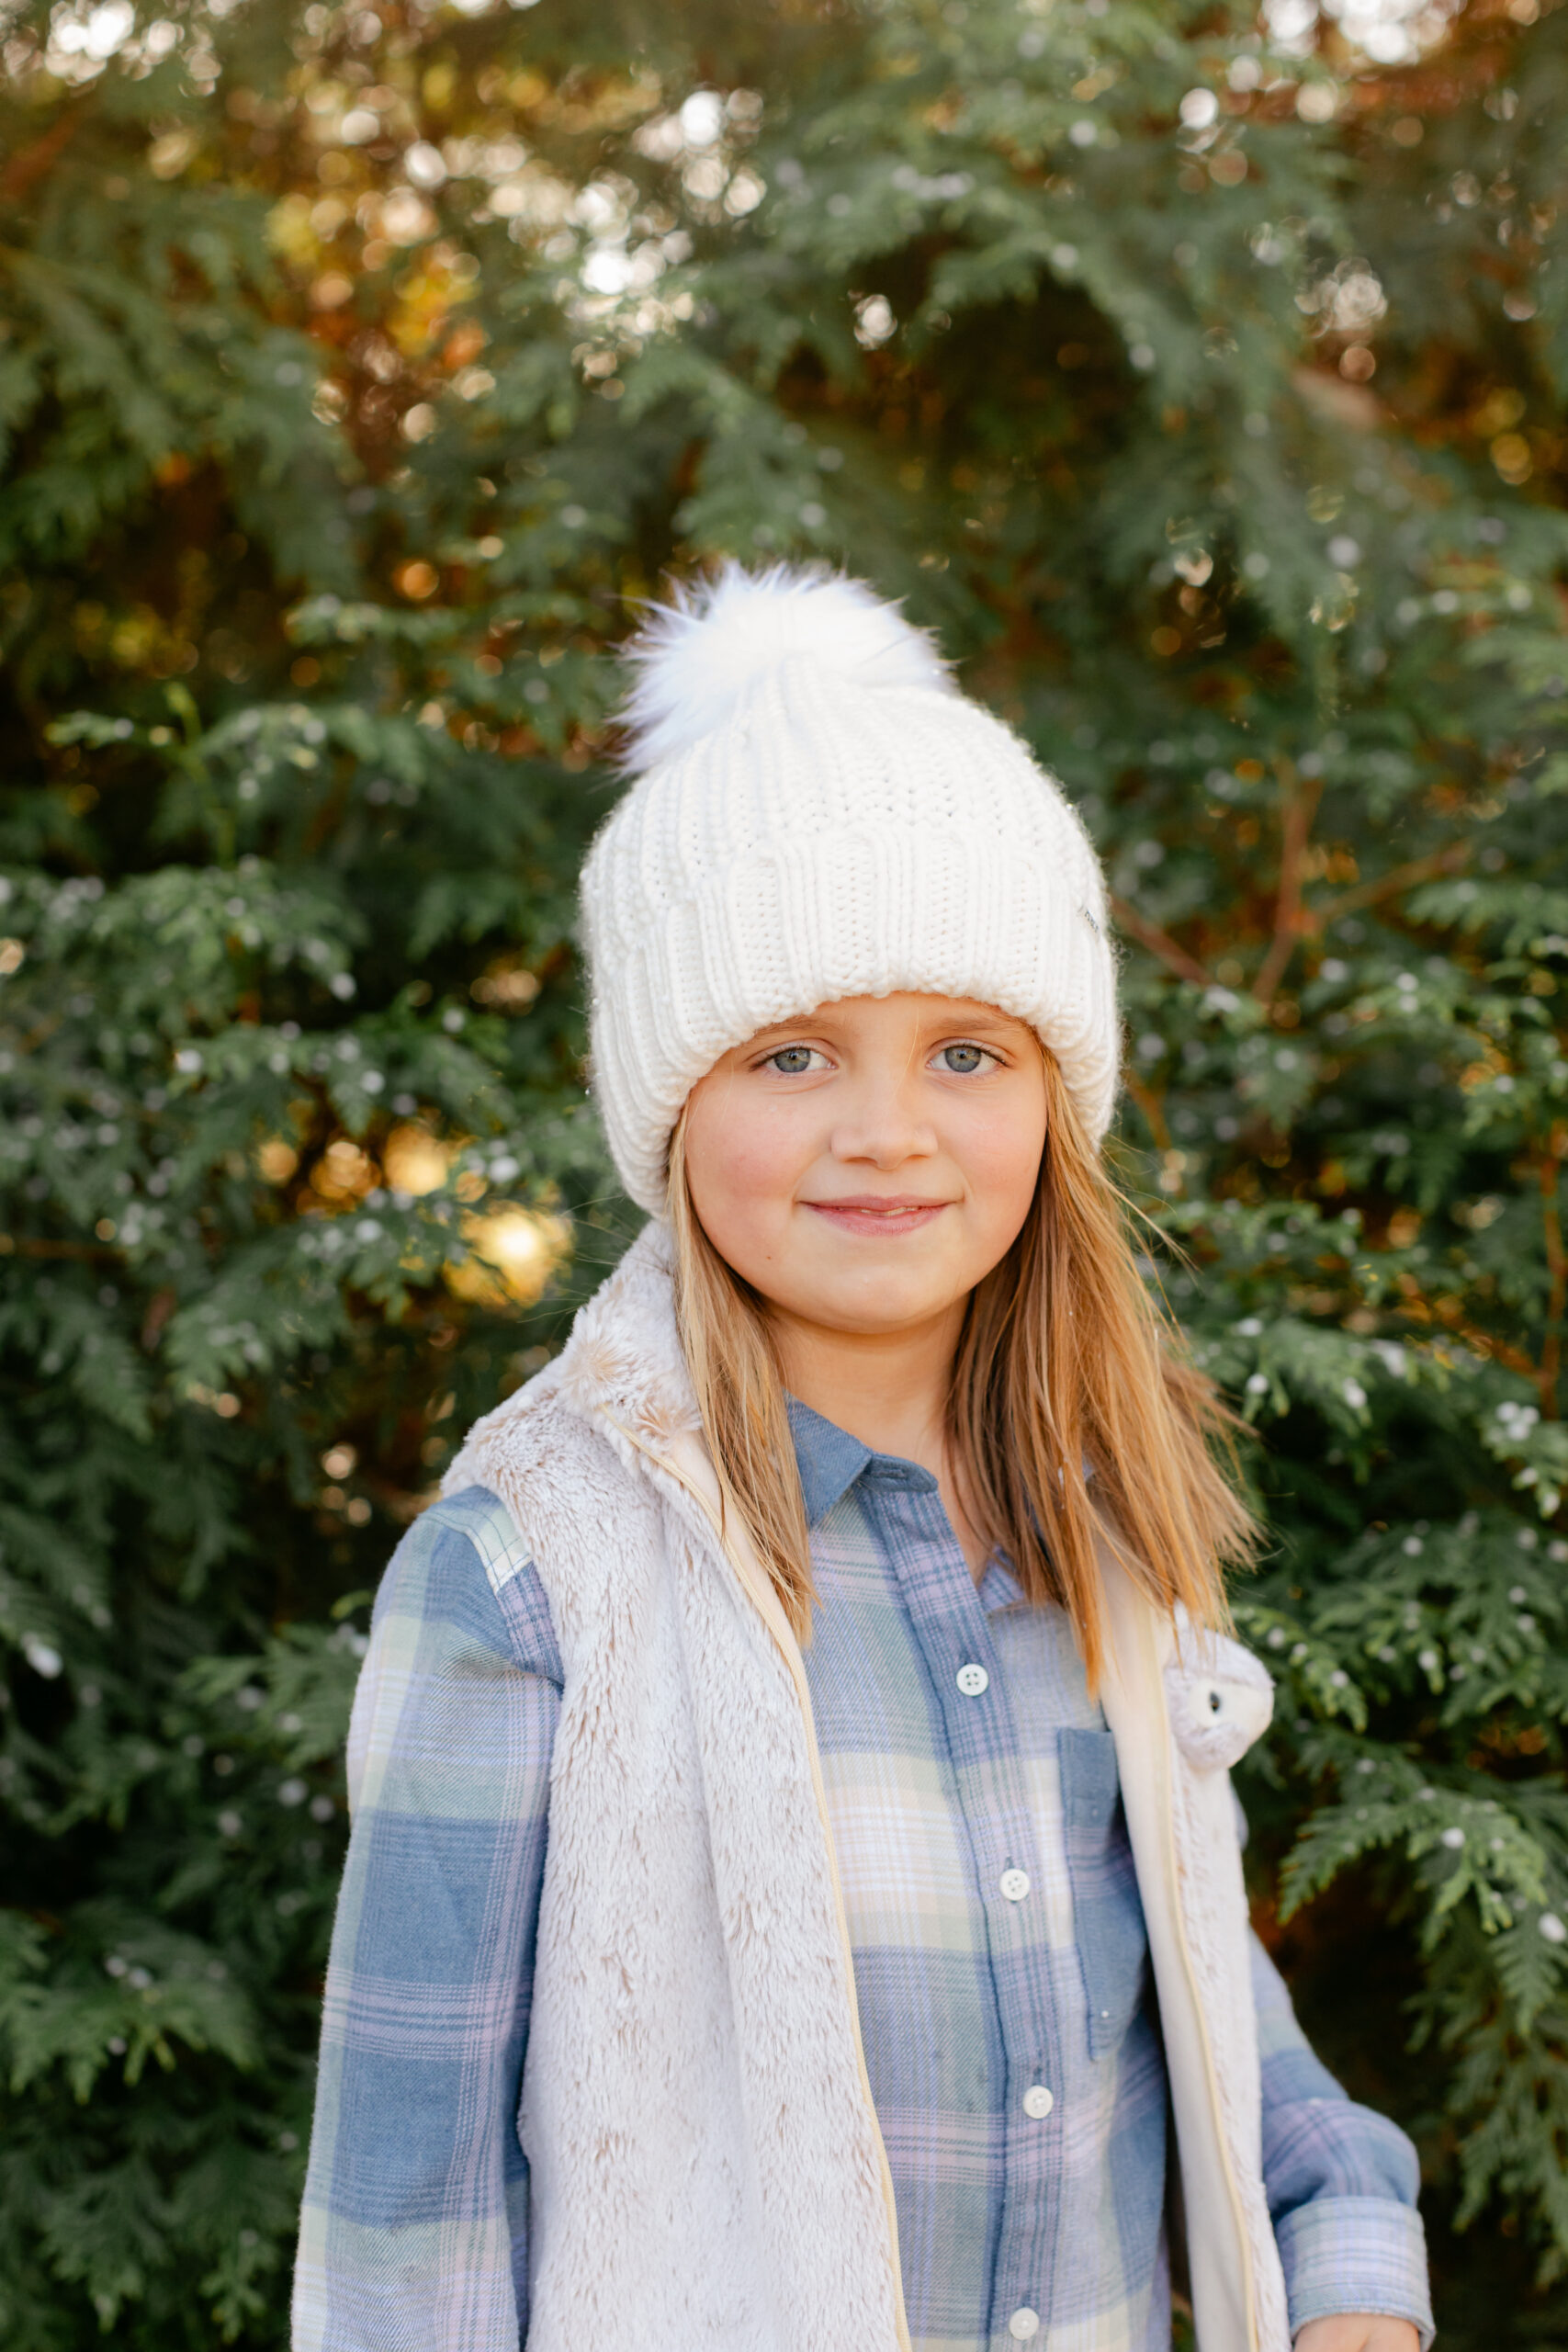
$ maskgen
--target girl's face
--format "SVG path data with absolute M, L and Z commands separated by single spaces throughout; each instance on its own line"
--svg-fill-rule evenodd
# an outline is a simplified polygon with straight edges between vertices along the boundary
M 700 1222 L 720 1256 L 787 1319 L 839 1332 L 885 1336 L 916 1329 L 952 1310 L 1005 1255 L 1025 1221 L 1046 1140 L 1045 1080 L 1041 1047 L 1028 1025 L 976 1001 L 904 993 L 841 1001 L 759 1034 L 724 1057 L 693 1091 L 686 1114 L 685 1151 L 690 1193 Z

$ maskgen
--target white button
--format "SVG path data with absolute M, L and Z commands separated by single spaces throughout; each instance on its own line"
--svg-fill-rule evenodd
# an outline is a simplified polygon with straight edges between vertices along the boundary
M 1025 2341 L 1032 2339 L 1037 2333 L 1041 2324 L 1038 2313 L 1029 2307 L 1021 2307 L 1011 2315 L 1008 2324 L 1010 2334 L 1015 2340 Z
M 1002 1872 L 999 1881 L 999 1889 L 1004 1897 L 1010 1902 L 1019 1903 L 1027 1897 L 1031 1890 L 1031 1881 L 1028 1873 L 1021 1869 L 1012 1868 Z
M 1053 2092 L 1044 2085 L 1032 2085 L 1024 2092 L 1022 2102 L 1025 2112 L 1031 2119 L 1043 2120 L 1050 2114 L 1055 2104 Z
M 978 1663 L 970 1662 L 960 1666 L 956 1675 L 957 1687 L 964 1696 L 979 1696 L 988 1688 L 988 1674 L 986 1668 Z

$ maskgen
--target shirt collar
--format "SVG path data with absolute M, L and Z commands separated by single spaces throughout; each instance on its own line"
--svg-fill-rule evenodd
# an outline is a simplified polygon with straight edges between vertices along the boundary
M 936 1492 L 938 1481 L 928 1469 L 901 1458 L 878 1454 L 855 1438 L 792 1397 L 785 1397 L 808 1526 L 814 1527 L 867 1470 L 877 1484 L 924 1492 Z
M 836 1504 L 874 1457 L 871 1449 L 790 1396 L 786 1403 L 808 1525 L 814 1527 Z
M 876 1454 L 860 1441 L 787 1395 L 786 1405 L 808 1526 L 814 1529 L 867 1468 L 881 1463 L 901 1483 L 934 1488 L 936 1481 L 919 1466 Z M 1022 1588 L 998 1552 L 988 1562 L 981 1589 L 981 1606 L 988 1611 L 1018 1603 L 1022 1598 Z

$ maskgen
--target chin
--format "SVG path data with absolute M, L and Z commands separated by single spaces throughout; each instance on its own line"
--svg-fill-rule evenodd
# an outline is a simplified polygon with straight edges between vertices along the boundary
M 830 1322 L 844 1329 L 872 1336 L 889 1333 L 928 1321 L 948 1311 L 957 1294 L 945 1285 L 934 1288 L 926 1283 L 886 1281 L 825 1287 L 815 1306 L 804 1308 L 815 1319 Z

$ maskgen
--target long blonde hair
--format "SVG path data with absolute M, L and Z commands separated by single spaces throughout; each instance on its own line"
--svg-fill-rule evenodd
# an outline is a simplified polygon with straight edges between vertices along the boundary
M 1055 1058 L 1046 1052 L 1047 1141 L 1030 1211 L 1007 1256 L 971 1293 L 953 1370 L 946 1426 L 947 1456 L 976 1530 L 1003 1551 L 1031 1600 L 1059 1602 L 1070 1615 L 1092 1689 L 1103 1662 L 1105 1633 L 1096 1538 L 1105 1539 L 1158 1608 L 1183 1603 L 1198 1623 L 1224 1622 L 1224 1568 L 1253 1555 L 1258 1529 L 1235 1481 L 1235 1421 L 1210 1380 L 1184 1360 L 1137 1270 L 1125 1205 L 1086 1136 Z M 679 1330 L 724 1503 L 745 1528 L 801 1638 L 807 1636 L 813 1598 L 807 1526 L 787 1418 L 784 1383 L 765 1302 L 716 1252 L 690 1198 L 683 1114 L 671 1137 L 668 1182 Z

